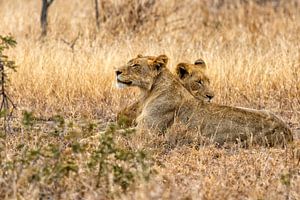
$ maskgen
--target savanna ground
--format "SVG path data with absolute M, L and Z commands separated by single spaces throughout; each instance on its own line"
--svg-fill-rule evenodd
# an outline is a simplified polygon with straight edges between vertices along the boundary
M 1 132 L 0 153 L 0 199 L 195 199 L 300 199 L 300 152 L 299 148 L 300 106 L 300 0 L 278 1 L 245 1 L 213 0 L 195 1 L 191 0 L 137 1 L 106 0 L 101 2 L 100 11 L 100 29 L 96 28 L 93 0 L 55 0 L 49 10 L 49 28 L 47 37 L 41 39 L 39 21 L 41 1 L 30 0 L 24 1 L 12 0 L 8 1 L 0 0 L 0 35 L 12 34 L 18 42 L 17 46 L 6 53 L 18 64 L 17 73 L 11 73 L 10 94 L 17 106 L 11 126 L 11 134 Z M 245 149 L 237 147 L 217 148 L 211 145 L 198 145 L 189 140 L 192 136 L 179 128 L 170 130 L 165 136 L 145 135 L 141 136 L 134 133 L 117 134 L 112 126 L 98 139 L 88 140 L 83 143 L 78 142 L 105 129 L 102 123 L 114 121 L 118 111 L 137 99 L 138 93 L 136 89 L 117 90 L 114 85 L 114 67 L 125 63 L 137 54 L 152 55 L 166 54 L 170 58 L 168 66 L 172 69 L 178 61 L 192 62 L 198 58 L 203 58 L 209 67 L 208 72 L 215 95 L 214 102 L 228 105 L 270 110 L 283 118 L 294 132 L 296 141 L 286 149 L 255 147 Z M 76 39 L 74 46 L 69 45 Z

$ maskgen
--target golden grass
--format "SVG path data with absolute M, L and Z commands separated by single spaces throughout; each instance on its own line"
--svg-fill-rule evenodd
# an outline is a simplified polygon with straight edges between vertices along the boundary
M 18 64 L 17 72 L 11 75 L 11 94 L 19 109 L 16 113 L 19 117 L 22 110 L 31 110 L 39 116 L 46 117 L 60 114 L 73 119 L 78 118 L 96 119 L 103 122 L 114 121 L 116 113 L 130 103 L 136 100 L 138 93 L 136 89 L 117 90 L 114 86 L 114 67 L 125 63 L 138 54 L 151 55 L 166 54 L 170 59 L 169 66 L 172 70 L 176 63 L 184 61 L 191 62 L 201 57 L 205 60 L 209 68 L 209 75 L 216 95 L 214 101 L 223 104 L 270 110 L 283 118 L 296 133 L 300 125 L 300 24 L 299 1 L 293 0 L 276 5 L 275 0 L 265 4 L 232 2 L 225 0 L 223 5 L 217 1 L 170 0 L 160 1 L 140 15 L 144 23 L 139 22 L 135 15 L 130 16 L 130 11 L 137 11 L 137 3 L 129 4 L 136 1 L 104 1 L 102 7 L 106 12 L 101 12 L 101 28 L 97 31 L 95 25 L 92 1 L 73 0 L 55 1 L 49 10 L 49 34 L 44 40 L 40 40 L 39 18 L 41 1 L 28 0 L 24 1 L 0 1 L 0 34 L 12 34 L 16 39 L 19 45 L 8 53 Z M 266 149 L 245 149 L 228 150 L 205 147 L 198 149 L 183 145 L 168 150 L 161 147 L 163 153 L 153 154 L 158 161 L 156 166 L 158 173 L 155 179 L 138 187 L 121 198 L 130 199 L 158 198 L 167 199 L 191 198 L 214 199 L 283 199 L 288 195 L 292 199 L 300 198 L 299 162 L 294 154 L 300 145 L 296 142 L 296 150 Z M 84 196 L 88 199 L 99 199 L 100 193 L 90 191 Z M 63 40 L 70 41 L 80 35 L 73 50 Z M 284 183 L 284 176 L 290 176 L 290 184 Z M 9 138 L 12 143 L 21 135 Z M 66 191 L 66 195 L 73 195 L 76 191 Z M 71 185 L 77 184 L 71 180 L 65 180 Z M 31 197 L 24 195 L 21 199 Z

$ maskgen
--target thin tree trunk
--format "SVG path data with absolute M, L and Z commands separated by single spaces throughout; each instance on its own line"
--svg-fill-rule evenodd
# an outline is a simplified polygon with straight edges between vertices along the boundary
M 98 0 L 95 0 L 95 15 L 97 28 L 99 31 L 100 26 L 99 11 L 99 9 Z
M 42 0 L 42 8 L 40 21 L 41 23 L 41 27 L 42 31 L 41 36 L 46 36 L 47 34 L 47 20 L 48 10 L 49 6 L 53 3 L 54 0 Z

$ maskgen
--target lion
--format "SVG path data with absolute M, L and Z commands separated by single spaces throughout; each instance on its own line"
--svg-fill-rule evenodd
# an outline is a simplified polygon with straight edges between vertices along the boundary
M 204 100 L 210 102 L 214 96 L 214 92 L 212 90 L 210 86 L 210 80 L 206 73 L 207 68 L 206 64 L 202 58 L 195 60 L 194 64 L 186 63 L 178 63 L 175 69 L 175 74 L 181 81 L 182 85 L 197 99 Z M 142 98 L 127 107 L 117 114 L 117 121 L 120 125 L 125 127 L 133 125 L 136 118 L 141 110 L 139 109 L 141 104 Z M 148 56 L 149 59 L 154 59 L 154 57 Z M 121 88 L 125 85 L 119 84 Z M 143 57 L 142 55 L 138 55 L 138 57 Z
M 252 144 L 271 146 L 284 146 L 293 141 L 293 136 L 291 131 L 283 121 L 273 114 L 267 111 L 257 110 L 216 104 L 197 99 L 183 86 L 178 77 L 174 76 L 167 68 L 168 57 L 164 54 L 156 57 L 139 56 L 130 60 L 126 65 L 119 67 L 115 70 L 117 83 L 123 87 L 137 87 L 140 89 L 142 96 L 140 103 L 140 111 L 136 121 L 137 125 L 136 128 L 138 131 L 149 130 L 156 132 L 163 133 L 177 121 L 187 126 L 188 130 L 195 131 L 200 135 L 209 139 L 220 146 L 226 143 L 235 143 L 240 142 L 247 145 Z
M 214 96 L 214 92 L 212 90 L 210 86 L 210 80 L 206 73 L 207 67 L 203 59 L 198 59 L 193 63 L 195 64 L 185 63 L 180 63 L 176 65 L 175 72 L 176 76 L 181 80 L 181 82 L 186 89 L 197 99 L 204 100 L 210 102 Z

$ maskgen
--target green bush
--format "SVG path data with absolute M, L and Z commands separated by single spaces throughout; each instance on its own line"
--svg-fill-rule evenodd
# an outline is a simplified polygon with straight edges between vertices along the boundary
M 76 123 L 69 123 L 62 117 L 53 117 L 53 122 L 50 127 L 45 128 L 45 122 L 41 122 L 30 112 L 23 112 L 22 136 L 9 142 L 14 142 L 14 149 L 7 149 L 3 146 L 0 162 L 0 179 L 3 180 L 0 184 L 0 199 L 9 197 L 12 198 L 16 195 L 25 199 L 29 197 L 42 199 L 46 198 L 53 199 L 62 199 L 65 195 L 72 194 L 77 194 L 79 198 L 84 198 L 87 191 L 94 192 L 105 198 L 113 198 L 113 196 L 129 190 L 134 186 L 137 181 L 147 181 L 150 177 L 152 173 L 151 165 L 153 160 L 143 151 L 130 149 L 118 143 L 116 131 L 114 126 L 110 126 L 105 132 L 101 132 L 98 141 L 92 141 L 88 144 L 79 142 L 78 135 L 91 135 L 97 132 L 94 124 L 89 122 L 80 129 L 78 134 L 72 135 L 75 131 Z M 11 185 L 18 183 L 16 191 L 11 190 Z M 39 196 L 33 196 L 33 190 L 34 194 Z

